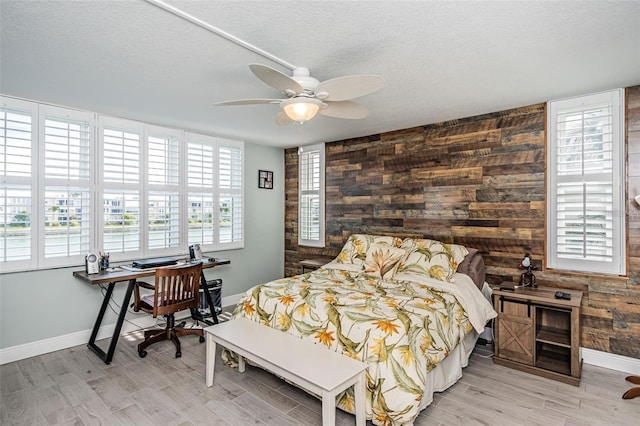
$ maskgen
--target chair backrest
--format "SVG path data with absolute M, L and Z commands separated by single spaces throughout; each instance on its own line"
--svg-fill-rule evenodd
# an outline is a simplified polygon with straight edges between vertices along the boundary
M 191 308 L 198 308 L 200 303 L 199 297 L 199 289 L 202 266 L 201 262 L 196 264 L 167 268 L 157 268 L 155 272 L 155 277 L 154 308 L 153 316 L 164 315 Z

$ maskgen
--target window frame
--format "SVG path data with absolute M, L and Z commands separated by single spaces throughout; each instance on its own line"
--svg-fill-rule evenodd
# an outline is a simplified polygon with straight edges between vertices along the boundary
M 218 185 L 217 190 L 217 213 L 220 214 L 220 206 L 222 197 L 227 196 L 241 204 L 232 210 L 232 218 L 239 218 L 240 224 L 232 220 L 232 239 L 228 242 L 220 242 L 220 227 L 218 227 L 218 246 L 223 246 L 230 249 L 240 248 L 244 247 L 246 199 L 244 193 L 245 184 L 244 179 L 244 173 L 240 173 L 231 166 L 229 172 L 229 186 L 225 187 L 222 183 L 222 178 L 220 172 L 222 159 L 221 152 L 221 148 L 239 149 L 239 156 L 232 156 L 231 162 L 236 161 L 240 162 L 239 170 L 244 170 L 245 159 L 242 143 L 231 139 L 223 138 L 217 138 L 218 167 L 216 169 L 218 173 L 217 180 Z M 236 208 L 240 209 L 239 216 Z
M 188 229 L 185 229 L 187 244 L 198 243 L 203 251 L 212 251 L 226 249 L 234 249 L 243 248 L 245 231 L 244 224 L 245 220 L 244 169 L 245 160 L 244 155 L 244 146 L 242 142 L 225 138 L 212 137 L 186 132 L 185 137 L 185 167 L 184 182 L 186 199 L 185 203 L 185 226 L 188 226 L 190 214 L 189 210 L 191 206 L 189 200 L 189 196 L 209 195 L 213 196 L 213 231 L 214 240 L 211 244 L 200 241 L 189 242 Z M 189 164 L 189 144 L 207 145 L 213 147 L 212 161 L 215 165 L 212 178 L 213 182 L 211 187 L 207 189 L 206 185 L 191 185 L 188 181 L 190 175 Z M 239 215 L 234 215 L 241 223 L 232 222 L 232 229 L 239 229 L 237 234 L 232 231 L 232 241 L 226 242 L 221 242 L 221 229 L 220 222 L 221 218 L 220 205 L 223 196 L 230 196 L 239 201 Z M 236 179 L 231 178 L 229 189 L 223 185 L 221 169 L 221 150 L 228 147 L 239 150 L 239 155 L 236 159 L 239 164 L 237 170 L 231 165 L 232 174 L 239 174 Z
M 29 176 L 8 176 L 0 170 L 0 190 L 10 189 L 18 185 L 27 189 L 31 197 L 30 204 L 29 259 L 0 261 L 0 273 L 17 272 L 83 265 L 86 253 L 102 251 L 104 246 L 105 193 L 137 192 L 139 207 L 139 248 L 127 251 L 123 244 L 122 252 L 110 253 L 112 261 L 118 262 L 148 257 L 186 255 L 188 251 L 188 211 L 189 189 L 187 183 L 187 147 L 189 137 L 206 139 L 214 146 L 216 160 L 214 174 L 215 184 L 200 189 L 214 200 L 215 206 L 219 206 L 221 191 L 218 170 L 220 166 L 220 147 L 231 146 L 238 150 L 234 155 L 240 159 L 231 165 L 232 174 L 236 177 L 233 189 L 224 193 L 234 193 L 242 208 L 235 217 L 240 222 L 233 241 L 226 243 L 220 243 L 219 207 L 214 207 L 216 212 L 213 225 L 216 229 L 214 244 L 201 244 L 203 251 L 217 251 L 244 248 L 245 160 L 245 145 L 243 141 L 189 133 L 184 130 L 158 126 L 122 118 L 107 116 L 91 112 L 0 95 L 0 108 L 30 117 L 31 170 Z M 88 245 L 76 254 L 45 258 L 44 246 L 47 216 L 45 212 L 45 197 L 49 188 L 68 190 L 80 186 L 86 191 L 89 205 L 87 209 Z M 53 178 L 45 178 L 45 121 L 48 117 L 82 120 L 88 122 L 88 175 L 83 168 L 81 183 L 62 174 Z M 138 165 L 139 175 L 136 182 L 117 181 L 105 182 L 105 175 L 105 127 L 115 130 L 136 131 L 140 139 Z M 150 249 L 148 237 L 148 194 L 152 191 L 169 191 L 177 195 L 179 220 L 176 246 Z M 148 135 L 159 137 L 167 135 L 177 140 L 177 178 L 168 185 L 149 182 L 148 147 Z M 7 238 L 8 234 L 3 229 L 0 238 Z M 131 171 L 122 166 L 125 175 Z
M 38 104 L 38 111 L 39 118 L 37 131 L 38 136 L 34 144 L 38 152 L 39 162 L 37 192 L 36 201 L 38 216 L 31 224 L 35 224 L 38 237 L 37 249 L 39 253 L 36 259 L 38 269 L 44 269 L 82 264 L 87 253 L 93 249 L 96 237 L 95 219 L 96 183 L 96 133 L 96 115 L 90 112 L 43 104 Z M 87 217 L 80 222 L 82 229 L 86 220 L 87 243 L 82 246 L 75 255 L 59 256 L 46 256 L 46 227 L 42 220 L 48 188 L 57 188 L 69 190 L 77 189 L 86 191 L 88 205 Z M 73 121 L 81 121 L 87 124 L 88 159 L 86 165 L 88 169 L 86 178 L 65 178 L 47 177 L 46 138 L 46 122 L 48 118 L 53 119 Z M 80 232 L 81 239 L 86 235 Z
M 29 231 L 30 249 L 30 256 L 26 259 L 12 260 L 8 262 L 0 260 L 0 272 L 9 271 L 7 265 L 11 264 L 11 270 L 19 270 L 32 269 L 37 266 L 37 261 L 40 250 L 38 243 L 38 234 L 33 224 L 35 220 L 40 220 L 41 215 L 33 213 L 40 210 L 37 193 L 39 174 L 35 171 L 39 170 L 39 156 L 35 142 L 38 137 L 39 122 L 38 105 L 28 101 L 8 97 L 0 96 L 0 107 L 4 110 L 9 110 L 26 115 L 31 116 L 31 129 L 30 133 L 31 143 L 30 161 L 31 166 L 30 171 L 28 176 L 8 176 L 4 173 L 0 175 L 0 185 L 3 189 L 12 187 L 24 187 L 30 193 L 31 199 L 31 213 L 30 220 L 32 225 Z
M 143 123 L 131 120 L 104 116 L 100 116 L 98 122 L 98 147 L 99 153 L 98 182 L 101 182 L 102 190 L 98 192 L 98 203 L 99 207 L 97 225 L 98 229 L 96 243 L 96 247 L 103 247 L 110 255 L 110 261 L 118 261 L 144 256 L 144 234 L 146 230 L 143 220 L 144 208 L 143 208 L 145 188 L 144 183 L 144 162 L 145 136 Z M 104 217 L 105 197 L 105 192 L 137 193 L 139 206 L 138 225 L 138 249 L 120 252 L 107 250 L 104 239 L 106 234 Z M 136 178 L 137 182 L 114 182 L 105 180 L 105 158 L 104 154 L 105 144 L 105 128 L 130 133 L 137 133 L 139 139 L 138 154 L 138 174 Z
M 298 163 L 298 246 L 323 247 L 325 246 L 325 186 L 325 143 L 303 146 L 298 149 L 299 160 Z M 303 238 L 302 226 L 305 220 L 308 221 L 313 220 L 309 217 L 304 217 L 303 206 L 302 200 L 305 195 L 317 195 L 319 204 L 318 231 L 319 235 L 318 239 Z M 305 171 L 303 168 L 303 157 L 315 152 L 319 152 L 319 163 L 318 167 L 319 173 L 319 185 L 318 189 L 303 188 L 303 175 Z
M 599 273 L 609 275 L 623 276 L 627 273 L 626 265 L 625 181 L 626 174 L 625 153 L 625 117 L 624 88 L 609 91 L 547 102 L 547 175 L 546 268 L 587 273 Z M 564 179 L 559 177 L 557 163 L 558 147 L 557 143 L 558 115 L 569 110 L 585 111 L 603 103 L 610 104 L 612 113 L 612 147 L 610 181 L 612 189 L 610 208 L 612 229 L 611 261 L 598 262 L 587 259 L 563 258 L 558 253 L 558 210 L 557 205 L 558 187 L 573 180 L 584 185 L 598 183 L 597 179 L 589 179 L 588 174 L 580 180 L 574 174 Z M 587 209 L 583 201 L 583 208 Z
M 151 125 L 145 125 L 144 137 L 143 160 L 144 192 L 142 205 L 144 206 L 142 217 L 143 228 L 142 240 L 145 244 L 143 249 L 147 256 L 177 255 L 184 252 L 185 238 L 183 222 L 185 218 L 185 197 L 182 189 L 185 171 L 184 166 L 184 135 L 180 130 Z M 177 201 L 178 205 L 173 214 L 178 214 L 177 226 L 168 225 L 170 233 L 178 232 L 175 238 L 175 244 L 158 248 L 151 247 L 149 236 L 151 225 L 150 207 L 152 194 L 160 196 L 162 194 Z M 178 168 L 177 174 L 171 182 L 166 181 L 162 183 L 151 181 L 151 161 L 149 144 L 152 137 L 158 139 L 163 139 L 167 144 L 167 150 L 171 155 L 168 161 Z M 171 153 L 171 144 L 176 143 L 175 151 Z M 166 167 L 171 167 L 167 164 L 164 171 L 167 171 Z

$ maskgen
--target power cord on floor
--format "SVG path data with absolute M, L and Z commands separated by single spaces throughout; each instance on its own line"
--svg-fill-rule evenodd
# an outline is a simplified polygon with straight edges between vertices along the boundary
M 489 359 L 494 357 L 494 352 L 491 353 L 486 355 L 479 354 L 478 352 L 474 352 L 474 355 L 481 358 L 485 359 Z M 492 345 L 494 343 L 487 343 L 488 345 Z
M 111 311 L 116 315 L 119 315 L 121 307 L 113 298 L 110 298 L 108 306 Z M 162 317 L 156 317 L 155 328 L 166 328 L 166 321 L 163 315 Z M 133 315 L 137 317 L 145 317 L 149 315 L 144 312 L 137 312 L 132 309 L 128 305 L 127 309 L 127 313 Z M 146 329 L 150 327 L 142 327 L 136 324 L 125 317 L 124 321 L 135 328 L 138 332 Z M 184 328 L 193 328 L 197 326 L 197 325 L 191 322 L 186 322 Z M 103 284 L 99 284 L 104 299 L 107 289 Z M 111 305 L 113 304 L 117 309 L 117 310 Z
M 108 307 L 116 316 L 120 314 L 121 306 L 111 297 L 109 301 Z M 146 316 L 146 313 L 137 312 L 133 310 L 129 307 L 127 307 L 127 313 L 139 317 Z M 144 330 L 145 328 L 139 326 L 131 321 L 125 317 L 124 321 L 138 330 Z M 107 289 L 104 284 L 99 284 L 103 298 L 104 299 Z M 117 308 L 117 310 L 111 305 L 113 304 Z
M 489 341 L 483 338 L 479 338 L 476 343 L 476 345 L 482 345 L 486 346 L 495 344 L 494 327 L 494 325 L 495 319 L 493 319 L 492 318 L 490 327 L 491 333 L 491 341 Z M 490 354 L 484 355 L 480 354 L 476 351 L 473 355 L 486 359 L 493 358 L 495 353 L 495 347 L 492 352 Z

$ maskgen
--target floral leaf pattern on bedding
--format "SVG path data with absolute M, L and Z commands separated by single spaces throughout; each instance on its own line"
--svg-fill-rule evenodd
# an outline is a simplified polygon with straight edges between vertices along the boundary
M 432 369 L 452 351 L 472 328 L 464 310 L 452 294 L 412 281 L 387 281 L 376 279 L 363 271 L 355 272 L 325 268 L 321 268 L 313 272 L 259 285 L 246 292 L 234 311 L 234 316 L 243 316 L 311 341 L 328 349 L 368 363 L 366 389 L 366 414 L 376 425 L 390 425 L 411 423 L 420 410 L 420 402 L 427 383 L 426 373 Z M 337 405 L 347 411 L 354 412 L 353 390 L 351 388 L 337 396 Z
M 406 255 L 406 251 L 400 248 L 386 244 L 374 243 L 368 249 L 365 260 L 364 269 L 365 274 L 371 275 L 376 278 L 382 278 L 389 279 L 394 274 L 398 261 Z
M 359 270 L 363 269 L 368 252 L 371 246 L 376 245 L 387 245 L 391 247 L 400 247 L 402 240 L 396 237 L 386 236 L 380 236 L 364 234 L 354 234 L 349 237 L 338 256 L 330 263 L 337 265 L 351 266 Z
M 452 244 L 448 244 L 437 241 L 426 239 L 405 239 L 400 247 L 407 251 L 407 255 L 399 264 L 396 269 L 397 273 L 421 275 L 425 275 L 441 281 L 454 282 L 454 278 L 459 263 L 463 261 L 469 251 L 463 246 Z

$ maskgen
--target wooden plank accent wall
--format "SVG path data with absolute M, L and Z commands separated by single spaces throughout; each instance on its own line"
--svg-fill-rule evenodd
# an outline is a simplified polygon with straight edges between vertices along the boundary
M 351 233 L 363 233 L 430 238 L 477 248 L 484 256 L 488 282 L 517 281 L 521 272 L 516 266 L 526 251 L 531 253 L 538 268 L 544 264 L 545 236 L 545 104 L 540 104 L 490 114 L 326 144 L 326 244 L 324 248 L 297 247 L 298 149 L 285 150 L 285 187 L 285 274 L 289 276 L 302 272 L 298 261 L 305 259 L 335 257 Z M 633 199 L 640 191 L 640 85 L 626 90 L 627 162 L 627 208 L 629 277 L 615 277 L 539 269 L 535 273 L 539 284 L 584 291 L 581 346 L 640 359 L 640 207 Z

